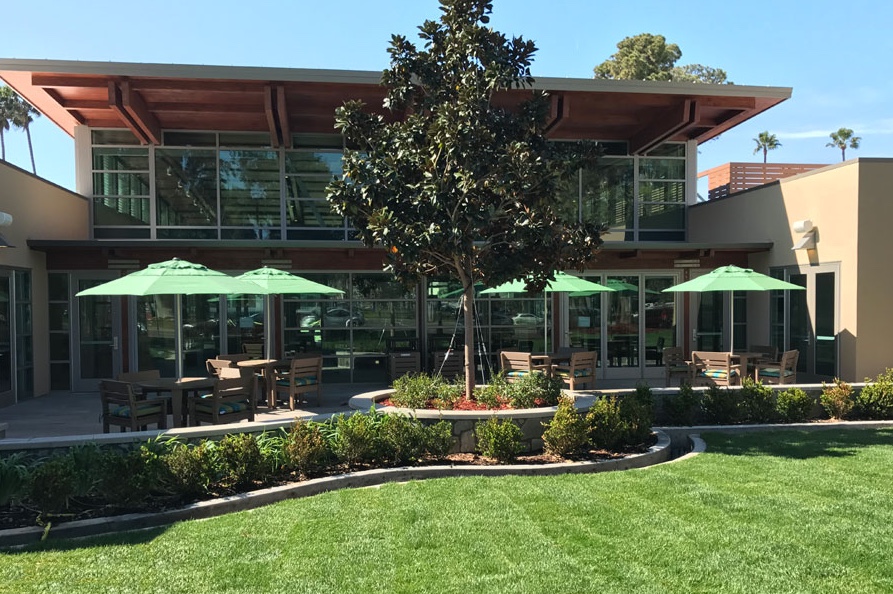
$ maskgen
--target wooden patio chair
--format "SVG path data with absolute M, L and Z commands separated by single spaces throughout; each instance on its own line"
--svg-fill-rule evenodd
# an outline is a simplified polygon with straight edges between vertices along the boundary
M 725 386 L 740 385 L 741 377 L 740 365 L 732 363 L 732 354 L 727 352 L 692 351 L 692 385 L 710 385 Z
M 306 398 L 298 398 L 306 394 L 316 393 L 317 407 L 321 405 L 322 356 L 304 356 L 292 359 L 287 370 L 276 371 L 274 377 L 277 399 L 280 392 L 287 393 L 290 411 L 295 409 L 295 401 L 306 400 Z
M 511 383 L 520 379 L 533 372 L 544 372 L 548 370 L 549 366 L 537 365 L 534 364 L 532 354 L 528 352 L 510 351 L 500 351 L 500 367 L 505 376 L 507 381 Z
M 157 399 L 147 399 L 142 393 L 135 390 L 132 383 L 112 380 L 102 380 L 99 385 L 99 390 L 101 399 L 103 432 L 108 434 L 111 425 L 117 425 L 123 433 L 128 427 L 131 431 L 146 430 L 149 424 L 157 424 L 158 429 L 166 429 L 167 407 L 167 400 Z
M 253 374 L 244 374 L 240 373 L 238 377 L 221 378 L 216 381 L 212 393 L 200 395 L 189 400 L 189 413 L 191 424 L 198 426 L 201 422 L 207 422 L 212 424 L 231 423 L 245 419 L 249 421 L 254 421 L 255 409 L 255 398 Z
M 219 359 L 206 359 L 206 366 L 209 376 L 220 377 L 220 370 L 223 369 L 236 367 L 235 362 L 229 360 Z
M 766 364 L 776 364 L 779 360 L 778 348 L 770 345 L 749 345 L 747 351 L 750 353 L 760 354 L 760 357 L 749 360 L 753 365 Z
M 663 362 L 665 370 L 665 384 L 667 388 L 671 386 L 673 377 L 679 377 L 681 382 L 691 382 L 692 371 L 690 362 L 685 359 L 683 347 L 677 346 L 672 347 L 665 347 L 663 350 Z
M 264 350 L 263 344 L 259 343 L 242 343 L 243 353 L 247 355 L 252 359 L 260 359 L 264 357 L 263 348 Z
M 797 377 L 797 365 L 799 357 L 799 350 L 791 350 L 783 353 L 778 363 L 766 363 L 756 365 L 755 372 L 755 378 L 757 382 L 761 382 L 767 384 L 792 384 L 796 383 Z
M 585 387 L 594 389 L 597 359 L 597 352 L 591 351 L 589 352 L 574 352 L 570 354 L 570 360 L 568 365 L 552 365 L 552 372 L 554 376 L 559 377 L 568 385 L 569 389 L 573 391 Z

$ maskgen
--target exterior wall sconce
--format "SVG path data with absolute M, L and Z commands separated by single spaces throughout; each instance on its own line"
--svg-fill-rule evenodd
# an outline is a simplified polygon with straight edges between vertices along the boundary
M 794 232 L 803 234 L 799 241 L 797 241 L 791 249 L 794 251 L 804 249 L 808 250 L 815 249 L 816 243 L 816 234 L 817 230 L 810 219 L 803 220 L 795 221 L 792 226 Z

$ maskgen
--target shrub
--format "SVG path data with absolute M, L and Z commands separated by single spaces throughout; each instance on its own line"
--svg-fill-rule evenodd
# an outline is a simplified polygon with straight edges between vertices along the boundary
M 501 463 L 506 463 L 510 462 L 522 451 L 523 447 L 521 442 L 523 435 L 520 428 L 510 419 L 500 420 L 496 418 L 491 418 L 486 421 L 478 422 L 475 428 L 475 432 L 478 442 L 478 449 L 484 457 L 492 458 Z
M 569 398 L 561 398 L 558 403 L 558 408 L 552 420 L 548 423 L 543 423 L 545 430 L 543 434 L 545 452 L 560 456 L 567 456 L 580 450 L 588 443 L 588 429 L 586 421 L 575 409 L 573 401 Z
M 425 427 L 425 450 L 427 455 L 434 458 L 443 458 L 447 456 L 453 447 L 452 424 L 444 420 L 442 420 L 437 423 Z
M 366 464 L 370 464 L 379 459 L 380 444 L 379 427 L 382 416 L 373 409 L 367 414 L 338 415 L 334 417 L 330 442 L 330 447 L 337 459 L 351 467 Z
M 594 448 L 611 451 L 615 451 L 621 448 L 625 432 L 625 428 L 622 418 L 620 405 L 616 396 L 602 396 L 592 405 L 585 419 L 591 444 Z
M 104 501 L 114 505 L 130 506 L 139 504 L 147 500 L 151 493 L 157 486 L 151 477 L 150 466 L 140 450 L 135 450 L 124 452 L 111 450 L 104 452 L 98 463 L 98 475 L 96 483 L 96 495 Z
M 379 428 L 380 448 L 379 456 L 383 463 L 401 465 L 421 459 L 425 455 L 426 441 L 426 433 L 424 427 L 417 419 L 403 415 L 390 414 L 384 415 Z
M 554 406 L 558 403 L 563 385 L 563 381 L 559 378 L 549 376 L 542 373 L 529 373 L 508 386 L 507 396 L 513 408 L 531 408 L 541 406 Z
M 28 491 L 29 473 L 28 467 L 25 461 L 24 453 L 17 453 L 4 458 L 0 458 L 0 507 L 8 504 L 21 501 L 26 495 Z
M 644 383 L 640 383 L 634 393 L 622 396 L 619 403 L 622 423 L 624 428 L 623 437 L 623 446 L 631 446 L 641 444 L 647 440 L 650 435 L 654 417 L 653 396 L 650 387 Z
M 860 418 L 871 419 L 893 419 L 893 369 L 888 368 L 874 380 L 866 378 L 866 385 L 856 394 L 853 413 Z
M 96 443 L 86 443 L 79 445 L 73 446 L 65 456 L 73 474 L 74 484 L 73 497 L 85 497 L 92 494 L 99 479 L 101 463 L 108 453 L 102 451 Z
M 410 373 L 397 378 L 393 383 L 394 393 L 390 398 L 392 403 L 396 406 L 410 408 L 426 408 L 429 401 L 438 397 L 441 391 L 441 387 L 444 382 L 442 377 L 438 375 L 433 377 L 423 373 Z
M 833 385 L 828 385 L 823 382 L 823 390 L 821 396 L 821 405 L 829 416 L 833 419 L 844 419 L 849 416 L 854 406 L 853 392 L 851 385 L 835 377 Z
M 27 490 L 27 499 L 37 507 L 41 515 L 61 513 L 67 510 L 71 497 L 75 495 L 77 488 L 77 480 L 75 473 L 66 457 L 58 457 L 47 460 L 32 470 Z
M 742 405 L 740 391 L 736 389 L 722 388 L 712 384 L 703 394 L 702 405 L 705 418 L 708 423 L 719 424 L 732 424 L 739 423 L 743 416 Z
M 164 457 L 165 464 L 170 474 L 173 491 L 188 497 L 200 496 L 209 493 L 218 476 L 214 443 L 203 439 L 198 445 L 176 443 Z
M 287 432 L 283 429 L 269 432 L 266 431 L 256 436 L 257 444 L 268 473 L 275 475 L 286 465 L 286 461 L 284 451 Z
M 776 404 L 776 413 L 783 422 L 794 423 L 806 421 L 810 417 L 815 403 L 815 399 L 800 388 L 793 387 L 778 393 Z
M 749 422 L 760 423 L 767 423 L 775 420 L 775 397 L 772 389 L 768 386 L 756 382 L 749 377 L 745 377 L 742 381 L 742 386 L 739 391 L 740 402 L 742 409 L 742 420 Z
M 506 378 L 504 373 L 500 372 L 492 376 L 489 384 L 475 389 L 475 400 L 489 408 L 500 408 L 509 400 L 512 389 L 511 385 Z
M 697 416 L 701 404 L 699 395 L 694 390 L 688 383 L 682 383 L 677 394 L 673 396 L 665 397 L 663 402 L 668 424 L 680 426 L 689 426 L 694 425 L 697 421 Z
M 252 434 L 242 433 L 240 434 L 228 434 L 217 444 L 216 451 L 221 481 L 224 486 L 241 489 L 251 486 L 256 481 L 263 477 L 266 465 L 255 438 Z
M 320 424 L 310 421 L 295 420 L 284 439 L 283 448 L 283 459 L 285 467 L 296 472 L 303 477 L 308 477 L 325 470 L 332 461 L 333 456 Z

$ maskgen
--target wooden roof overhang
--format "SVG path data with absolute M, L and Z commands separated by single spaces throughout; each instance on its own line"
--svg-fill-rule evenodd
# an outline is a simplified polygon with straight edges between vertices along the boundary
M 0 59 L 0 78 L 72 137 L 76 126 L 129 129 L 145 144 L 161 144 L 163 130 L 197 130 L 270 132 L 274 146 L 290 145 L 293 132 L 326 133 L 334 132 L 334 110 L 346 100 L 358 99 L 390 118 L 400 117 L 381 108 L 384 92 L 378 72 L 208 66 Z M 707 140 L 791 97 L 791 88 L 583 79 L 537 78 L 533 88 L 549 92 L 552 104 L 547 133 L 553 139 L 591 139 L 628 142 L 630 154 L 642 154 L 664 141 Z M 502 93 L 495 102 L 508 107 L 529 95 L 529 90 L 515 90 Z

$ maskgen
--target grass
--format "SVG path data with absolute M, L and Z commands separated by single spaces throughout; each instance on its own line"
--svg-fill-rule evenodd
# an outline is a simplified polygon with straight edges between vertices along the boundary
M 639 471 L 545 478 L 461 478 L 387 485 L 380 488 L 341 491 L 204 521 L 182 523 L 165 529 L 70 543 L 46 543 L 29 551 L 0 553 L 0 592 L 513 592 L 774 592 L 893 592 L 893 505 L 893 431 L 848 430 L 807 432 L 782 431 L 744 436 L 707 435 L 708 452 L 691 460 Z

